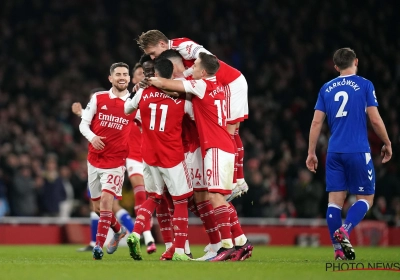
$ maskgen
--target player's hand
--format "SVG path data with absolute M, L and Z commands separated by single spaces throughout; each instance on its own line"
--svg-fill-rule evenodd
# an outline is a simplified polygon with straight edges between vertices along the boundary
M 156 77 L 152 77 L 148 78 L 148 83 L 156 87 L 160 88 L 162 84 L 162 82 Z
M 103 141 L 101 140 L 106 138 L 107 137 L 97 136 L 96 136 L 92 139 L 91 143 L 95 149 L 100 150 L 104 149 L 105 145 Z
M 138 83 L 139 84 L 139 88 L 143 88 L 144 89 L 150 86 L 148 79 L 150 78 L 145 77 L 143 80 Z
M 82 112 L 82 106 L 80 102 L 76 102 L 72 104 L 72 111 L 75 115 L 80 116 L 81 116 Z
M 311 155 L 308 155 L 306 162 L 306 165 L 309 170 L 314 173 L 316 173 L 316 172 L 318 165 L 318 160 L 315 154 Z
M 392 155 L 392 149 L 391 145 L 388 146 L 384 145 L 383 146 L 381 150 L 381 155 L 383 159 L 382 158 L 382 163 L 386 163 L 387 162 L 391 159 Z

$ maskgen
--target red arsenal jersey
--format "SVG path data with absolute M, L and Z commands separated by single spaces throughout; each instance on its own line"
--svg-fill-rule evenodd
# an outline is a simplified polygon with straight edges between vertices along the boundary
M 142 162 L 141 148 L 141 144 L 142 138 L 140 129 L 137 124 L 138 123 L 134 122 L 131 127 L 131 129 L 128 142 L 129 148 L 129 153 L 127 158 Z
M 129 112 L 133 109 L 140 109 L 140 113 L 142 126 L 142 153 L 143 161 L 152 166 L 156 166 L 166 168 L 170 168 L 175 166 L 184 160 L 184 155 L 182 139 L 182 123 L 184 114 L 191 112 L 191 102 L 181 98 L 174 98 L 169 96 L 157 88 L 152 86 L 145 89 L 140 89 L 136 94 L 133 99 L 126 102 L 125 108 L 125 112 Z
M 210 54 L 212 53 L 202 46 L 187 38 L 176 38 L 178 39 L 173 39 L 169 41 L 169 48 L 178 51 L 183 58 L 183 62 L 186 68 L 192 67 L 194 63 L 194 60 L 198 58 L 200 52 L 204 52 Z M 227 64 L 220 60 L 219 59 L 220 68 L 216 74 L 217 80 L 224 86 L 225 86 L 237 79 L 241 75 L 240 71 Z
M 133 116 L 126 116 L 124 113 L 124 105 L 125 101 L 129 96 L 129 91 L 124 97 L 117 97 L 111 91 L 99 92 L 94 94 L 82 114 L 82 119 L 90 123 L 90 130 L 97 136 L 102 136 L 107 138 L 101 140 L 105 143 L 104 149 L 100 150 L 95 149 L 90 142 L 89 144 L 88 161 L 94 166 L 100 168 L 114 168 L 125 165 L 125 161 L 128 154 L 128 141 L 131 128 L 133 121 Z
M 235 153 L 231 137 L 226 128 L 226 104 L 223 86 L 218 82 L 215 76 L 206 79 L 198 80 L 182 81 L 186 92 L 194 94 L 192 99 L 194 116 L 200 139 L 200 144 L 203 157 L 204 157 L 207 149 L 212 148 L 218 148 L 229 153 Z

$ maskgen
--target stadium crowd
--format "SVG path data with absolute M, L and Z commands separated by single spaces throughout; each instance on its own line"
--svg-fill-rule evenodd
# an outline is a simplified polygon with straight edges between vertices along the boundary
M 371 129 L 370 141 L 376 172 L 376 202 L 367 217 L 385 221 L 392 225 L 400 226 L 400 159 L 395 155 L 399 145 L 400 77 L 400 38 L 400 24 L 392 7 L 378 0 L 352 1 L 339 0 L 334 2 L 310 0 L 308 6 L 299 1 L 254 0 L 244 1 L 189 1 L 122 1 L 115 3 L 108 1 L 61 1 L 36 0 L 32 1 L 2 1 L 0 8 L 0 215 L 25 216 L 87 216 L 89 199 L 86 195 L 86 172 L 87 140 L 82 137 L 78 129 L 80 120 L 71 113 L 71 104 L 76 101 L 86 104 L 92 87 L 110 87 L 107 77 L 109 65 L 122 60 L 133 67 L 142 55 L 134 40 L 143 30 L 160 29 L 171 38 L 188 37 L 202 44 L 221 59 L 242 71 L 249 84 L 249 118 L 241 126 L 241 134 L 245 149 L 245 175 L 249 188 L 248 194 L 233 201 L 241 217 L 275 217 L 324 218 L 327 199 L 325 190 L 323 165 L 329 132 L 325 124 L 319 146 L 320 167 L 316 175 L 310 173 L 305 166 L 309 126 L 318 92 L 323 83 L 336 76 L 332 61 L 333 51 L 341 47 L 352 47 L 360 58 L 359 73 L 374 83 L 381 113 L 393 145 L 394 157 L 387 165 L 381 165 L 379 158 L 381 143 Z

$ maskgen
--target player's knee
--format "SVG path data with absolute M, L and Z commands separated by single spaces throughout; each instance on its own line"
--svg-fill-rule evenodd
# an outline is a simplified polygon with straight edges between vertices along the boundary
M 204 201 L 209 200 L 209 198 L 208 191 L 194 191 L 193 195 L 195 203 L 199 203 Z

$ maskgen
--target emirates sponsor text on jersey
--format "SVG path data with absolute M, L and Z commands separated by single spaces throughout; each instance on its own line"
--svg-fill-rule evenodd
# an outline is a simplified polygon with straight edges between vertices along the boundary
M 123 126 L 129 124 L 129 120 L 122 117 L 118 117 L 114 116 L 111 114 L 107 114 L 99 113 L 99 115 L 98 117 L 100 121 L 101 119 L 100 126 L 112 128 L 120 130 L 122 130 Z

